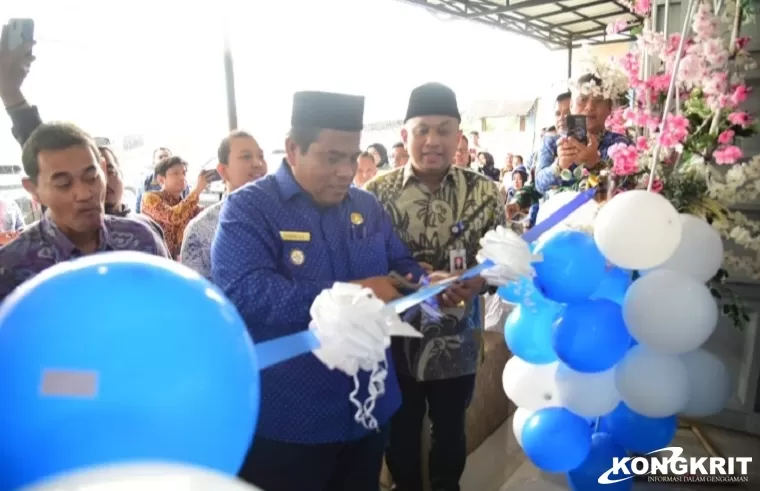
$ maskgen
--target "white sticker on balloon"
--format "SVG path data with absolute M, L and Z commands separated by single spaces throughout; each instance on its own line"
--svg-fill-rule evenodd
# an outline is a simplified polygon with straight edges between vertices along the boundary
M 97 395 L 99 378 L 97 371 L 56 369 L 44 369 L 41 376 L 40 395 L 48 397 L 64 397 L 93 398 Z

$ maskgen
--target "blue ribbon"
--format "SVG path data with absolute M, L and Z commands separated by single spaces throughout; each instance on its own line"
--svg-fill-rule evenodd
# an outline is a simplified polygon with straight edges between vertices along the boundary
M 297 333 L 256 344 L 255 347 L 259 369 L 262 370 L 271 366 L 310 352 L 320 347 L 319 341 L 311 330 L 305 330 Z
M 310 352 L 319 347 L 320 343 L 311 330 L 308 330 L 257 344 L 255 345 L 260 370 Z M 595 187 L 581 193 L 546 219 L 525 233 L 522 237 L 526 242 L 531 243 L 537 239 L 543 234 L 566 218 L 573 212 L 592 199 L 598 191 Z M 388 305 L 392 307 L 396 313 L 400 314 L 414 307 L 435 297 L 449 287 L 450 281 L 423 288 L 402 298 L 392 301 Z M 487 260 L 463 273 L 456 279 L 461 280 L 471 279 L 478 276 L 485 270 L 495 265 L 491 260 Z
M 532 228 L 523 234 L 522 238 L 529 243 L 533 242 L 546 232 L 566 218 L 573 212 L 592 199 L 597 194 L 597 188 L 593 187 L 581 193 L 568 203 L 564 205 L 542 222 L 537 224 Z

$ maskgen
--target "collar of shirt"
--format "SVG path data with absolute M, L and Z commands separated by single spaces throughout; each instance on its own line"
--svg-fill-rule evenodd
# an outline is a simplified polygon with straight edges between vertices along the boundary
M 417 182 L 419 182 L 419 178 L 415 174 L 414 169 L 410 160 L 403 168 L 402 173 L 402 187 L 406 187 L 409 181 L 413 179 Z M 456 166 L 450 165 L 448 171 L 444 177 L 444 181 L 448 181 L 452 183 L 456 184 L 460 169 Z
M 44 237 L 54 246 L 60 250 L 68 257 L 75 255 L 80 252 L 70 239 L 57 227 L 46 213 L 40 221 L 40 228 Z M 104 251 L 109 247 L 110 241 L 110 235 L 107 224 L 108 216 L 104 215 L 103 220 L 99 229 L 99 241 L 97 251 Z
M 282 199 L 286 201 L 299 194 L 305 192 L 303 188 L 298 184 L 293 175 L 290 167 L 286 159 L 283 158 L 282 163 L 275 173 L 275 177 Z
M 159 195 L 162 199 L 164 201 L 170 205 L 170 206 L 174 206 L 180 203 L 185 197 L 181 195 L 179 196 L 173 195 L 163 190 L 155 191 L 155 193 Z

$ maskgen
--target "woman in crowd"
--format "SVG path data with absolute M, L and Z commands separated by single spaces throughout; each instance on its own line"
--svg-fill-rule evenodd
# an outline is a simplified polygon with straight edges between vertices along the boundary
M 492 154 L 488 152 L 480 152 L 477 157 L 478 159 L 478 172 L 485 175 L 498 183 L 500 176 L 500 172 L 495 166 L 495 161 Z
M 374 143 L 367 148 L 367 153 L 369 153 L 374 159 L 378 170 L 388 170 L 391 168 L 389 163 L 387 150 L 384 145 L 378 143 Z

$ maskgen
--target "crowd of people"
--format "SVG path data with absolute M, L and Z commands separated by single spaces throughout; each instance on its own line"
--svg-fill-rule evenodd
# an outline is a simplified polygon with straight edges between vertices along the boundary
M 490 154 L 480 148 L 477 133 L 463 136 L 456 96 L 450 88 L 434 82 L 417 87 L 410 94 L 400 141 L 389 154 L 381 144 L 360 150 L 365 98 L 326 92 L 298 92 L 294 96 L 285 157 L 272 174 L 254 135 L 237 129 L 220 140 L 216 170 L 204 170 L 189 189 L 186 161 L 162 147 L 154 153 L 154 173 L 146 179 L 135 207 L 123 202 L 122 174 L 116 154 L 72 123 L 43 122 L 37 108 L 26 101 L 21 88 L 31 64 L 26 48 L 0 52 L 0 96 L 12 122 L 14 136 L 22 146 L 23 186 L 46 209 L 41 220 L 16 228 L 0 249 L 0 299 L 6 299 L 21 283 L 57 263 L 104 251 L 137 251 L 179 261 L 209 279 L 235 304 L 256 343 L 307 329 L 310 321 L 309 309 L 317 294 L 337 282 L 354 282 L 370 290 L 384 302 L 399 298 L 407 288 L 392 272 L 414 283 L 447 279 L 476 264 L 479 241 L 487 231 L 525 214 L 534 221 L 541 194 L 563 183 L 561 170 L 584 164 L 592 170 L 615 138 L 602 131 L 609 99 L 576 97 L 574 111 L 588 116 L 590 143 L 586 146 L 570 138 L 561 140 L 548 130 L 535 162 L 527 165 L 516 155 L 500 173 Z M 386 391 L 373 410 L 380 429 L 374 432 L 356 423 L 348 397 L 353 385 L 343 373 L 328 370 L 315 356 L 305 355 L 261 372 L 261 405 L 258 427 L 239 477 L 267 491 L 378 490 L 382 458 L 386 458 L 397 491 L 421 491 L 421 437 L 426 410 L 432 423 L 430 478 L 434 491 L 457 490 L 466 462 L 465 413 L 471 399 L 482 352 L 481 297 L 495 293 L 482 278 L 455 281 L 437 299 L 439 312 L 418 311 L 407 319 L 424 337 L 395 339 L 389 351 Z M 227 193 L 221 202 L 203 210 L 199 205 L 200 192 L 217 176 L 225 182 Z M 570 109 L 570 95 L 557 98 L 557 129 Z M 361 386 L 367 386 L 367 374 L 361 374 Z

